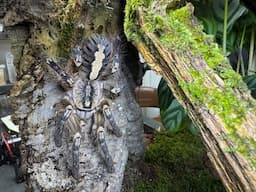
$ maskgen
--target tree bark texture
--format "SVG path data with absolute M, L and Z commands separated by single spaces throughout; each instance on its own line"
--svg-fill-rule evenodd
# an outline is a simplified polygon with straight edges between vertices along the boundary
M 94 192 L 107 191 L 111 192 L 120 191 L 124 171 L 128 156 L 133 160 L 137 160 L 143 156 L 144 147 L 143 142 L 143 129 L 140 109 L 134 98 L 135 87 L 141 80 L 141 74 L 136 71 L 132 74 L 132 70 L 141 68 L 138 64 L 138 55 L 135 49 L 122 38 L 122 1 L 103 1 L 57 0 L 37 1 L 17 0 L 15 1 L 4 1 L 1 6 L 5 7 L 1 13 L 1 22 L 5 27 L 5 32 L 9 37 L 15 57 L 15 63 L 18 76 L 18 80 L 11 93 L 13 106 L 15 110 L 13 119 L 20 127 L 22 142 L 21 148 L 23 165 L 23 169 L 26 174 L 26 191 L 83 191 Z M 111 112 L 122 133 L 120 138 L 105 130 L 105 139 L 111 156 L 114 162 L 114 173 L 108 172 L 97 146 L 93 145 L 93 141 L 88 126 L 81 130 L 82 136 L 79 153 L 79 178 L 75 179 L 72 175 L 72 139 L 64 139 L 62 147 L 56 147 L 54 140 L 54 133 L 56 129 L 56 119 L 58 115 L 55 107 L 67 93 L 59 85 L 59 80 L 56 75 L 46 64 L 46 58 L 54 58 L 72 77 L 78 71 L 70 59 L 71 52 L 74 47 L 93 34 L 97 34 L 106 37 L 111 41 L 121 36 L 123 49 L 133 50 L 132 56 L 129 52 L 120 52 L 120 65 L 119 76 L 115 79 L 107 78 L 104 82 L 112 84 L 121 83 L 122 90 L 119 96 L 111 101 Z M 94 94 L 95 103 L 99 102 L 97 98 Z M 103 90 L 99 90 L 98 95 L 102 94 Z M 18 36 L 13 38 L 13 33 Z
M 151 68 L 163 76 L 166 80 L 173 93 L 186 110 L 196 126 L 200 129 L 201 135 L 208 150 L 208 156 L 219 175 L 227 191 L 256 191 L 256 183 L 255 160 L 256 156 L 255 149 L 256 134 L 255 130 L 256 118 L 255 101 L 250 95 L 250 93 L 242 81 L 241 77 L 232 70 L 227 60 L 221 53 L 211 38 L 202 32 L 202 28 L 196 19 L 193 15 L 193 8 L 192 4 L 183 5 L 181 1 L 175 1 L 155 0 L 149 1 L 137 0 L 128 0 L 126 5 L 125 32 L 128 38 L 137 48 Z

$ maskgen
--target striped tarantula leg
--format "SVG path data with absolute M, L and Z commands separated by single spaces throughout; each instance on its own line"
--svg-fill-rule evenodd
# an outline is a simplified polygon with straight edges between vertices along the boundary
M 103 112 L 104 116 L 107 121 L 109 125 L 108 127 L 117 137 L 121 137 L 122 135 L 121 131 L 116 122 L 114 119 L 114 118 L 109 106 L 108 105 L 104 105 L 103 108 Z
M 81 141 L 81 135 L 80 133 L 76 133 L 73 138 L 72 153 L 72 159 L 73 163 L 72 168 L 72 174 L 75 179 L 79 179 L 80 175 L 79 170 L 79 162 L 80 164 L 79 152 Z
M 97 127 L 98 129 L 97 124 L 97 113 L 94 113 L 92 117 L 90 132 L 91 137 L 93 145 L 96 146 L 97 144 Z
M 110 155 L 105 139 L 104 129 L 101 125 L 98 129 L 97 133 L 98 147 L 99 145 L 101 155 L 105 162 L 107 169 L 107 170 L 109 173 L 113 173 L 114 171 L 114 164 L 111 156 Z
M 62 141 L 63 133 L 66 121 L 67 121 L 70 116 L 72 112 L 72 108 L 73 109 L 71 105 L 70 105 L 66 106 L 66 107 L 62 117 L 60 119 L 57 123 L 56 128 L 54 135 L 54 138 L 55 144 L 57 147 L 61 147 L 62 145 Z
M 47 59 L 47 63 L 61 78 L 61 79 L 69 85 L 69 87 L 73 87 L 74 82 L 72 78 L 58 65 L 55 61 L 51 59 Z

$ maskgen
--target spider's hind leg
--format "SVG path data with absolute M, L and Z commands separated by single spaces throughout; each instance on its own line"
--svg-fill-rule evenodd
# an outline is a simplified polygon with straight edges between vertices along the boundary
M 57 147 L 61 147 L 62 145 L 63 132 L 65 127 L 65 125 L 72 112 L 72 108 L 73 109 L 71 105 L 67 105 L 69 106 L 66 106 L 65 110 L 61 117 L 60 118 L 57 122 L 57 123 L 54 135 L 54 140 L 55 144 Z
M 98 146 L 100 153 L 100 154 L 103 159 L 105 164 L 106 164 L 107 170 L 109 173 L 113 173 L 114 171 L 114 164 L 111 155 L 110 155 L 108 147 L 106 143 L 104 127 L 104 115 L 100 108 L 94 113 L 93 118 L 93 122 L 91 131 L 92 141 L 93 139 L 93 144 L 95 144 Z
M 122 133 L 116 122 L 112 113 L 109 106 L 108 105 L 104 105 L 103 108 L 103 112 L 105 119 L 105 120 L 107 123 L 106 122 L 106 127 L 111 131 L 118 137 L 121 137 L 122 135 Z
M 79 179 L 80 177 L 79 166 L 80 162 L 79 153 L 81 141 L 81 135 L 79 132 L 75 134 L 73 138 L 72 153 L 72 159 L 73 163 L 72 168 L 72 174 L 75 179 Z
M 114 171 L 114 163 L 108 149 L 105 138 L 104 129 L 102 126 L 100 126 L 97 131 L 97 135 L 98 147 L 99 145 L 101 155 L 103 158 L 107 167 L 107 169 L 109 173 L 113 173 Z

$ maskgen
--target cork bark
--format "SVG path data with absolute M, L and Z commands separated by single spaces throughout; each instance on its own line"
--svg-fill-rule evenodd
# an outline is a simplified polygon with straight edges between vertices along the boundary
M 135 161 L 141 158 L 144 150 L 143 139 L 143 127 L 140 109 L 134 98 L 135 88 L 140 82 L 141 76 L 138 72 L 132 73 L 133 69 L 140 68 L 137 61 L 138 53 L 122 36 L 123 29 L 122 24 L 123 5 L 120 0 L 107 2 L 102 1 L 83 1 L 77 0 L 71 1 L 58 0 L 36 1 L 19 0 L 17 1 L 4 1 L 0 6 L 5 7 L 0 14 L 0 22 L 4 24 L 5 32 L 11 42 L 11 48 L 14 53 L 18 80 L 11 92 L 12 104 L 15 112 L 12 117 L 15 123 L 19 125 L 22 138 L 21 150 L 22 154 L 22 165 L 26 178 L 26 191 L 83 191 L 94 192 L 107 191 L 111 192 L 120 191 L 125 167 L 128 158 Z M 119 97 L 113 100 L 111 109 L 117 124 L 122 121 L 120 128 L 123 134 L 120 138 L 109 132 L 105 134 L 106 140 L 109 150 L 114 162 L 114 173 L 109 173 L 97 147 L 93 143 L 89 130 L 83 130 L 80 153 L 80 178 L 76 179 L 71 175 L 72 153 L 72 141 L 67 140 L 62 147 L 56 147 L 54 140 L 54 133 L 57 115 L 54 107 L 64 96 L 67 92 L 61 88 L 56 74 L 47 67 L 46 62 L 47 58 L 53 58 L 72 76 L 77 70 L 70 60 L 71 50 L 82 41 L 94 34 L 101 35 L 110 39 L 121 38 L 123 47 L 133 51 L 132 55 L 128 52 L 121 53 L 120 74 L 117 79 L 106 79 L 108 83 L 117 83 L 122 82 L 123 87 Z

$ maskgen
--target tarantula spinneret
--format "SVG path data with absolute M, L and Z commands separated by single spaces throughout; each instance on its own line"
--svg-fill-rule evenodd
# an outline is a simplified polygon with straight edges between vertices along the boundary
M 63 133 L 67 132 L 73 143 L 72 148 L 72 176 L 77 179 L 80 177 L 79 170 L 79 154 L 80 146 L 83 141 L 83 131 L 87 122 L 92 122 L 89 131 L 91 135 L 93 143 L 98 146 L 100 154 L 104 161 L 108 172 L 114 172 L 114 165 L 113 158 L 111 157 L 105 137 L 106 129 L 118 137 L 122 137 L 122 132 L 118 126 L 111 111 L 112 100 L 119 96 L 119 95 L 122 90 L 121 86 L 116 86 L 115 80 L 109 82 L 115 82 L 112 84 L 106 81 L 109 77 L 113 78 L 119 75 L 119 46 L 118 39 L 112 42 L 103 36 L 95 35 L 86 41 L 81 43 L 80 45 L 73 49 L 72 56 L 72 60 L 78 69 L 78 73 L 71 76 L 60 67 L 57 63 L 50 59 L 47 60 L 47 64 L 61 77 L 61 81 L 69 87 L 64 97 L 61 101 L 62 105 L 56 111 L 57 115 L 56 128 L 54 136 L 55 145 L 58 147 L 62 147 Z M 107 90 L 110 94 L 105 94 Z

